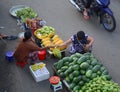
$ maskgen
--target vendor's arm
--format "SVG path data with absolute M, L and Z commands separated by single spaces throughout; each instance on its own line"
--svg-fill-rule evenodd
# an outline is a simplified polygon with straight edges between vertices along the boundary
M 58 46 L 58 47 L 67 46 L 72 43 L 71 37 L 70 39 L 69 39 L 63 43 Z
M 34 51 L 36 51 L 48 49 L 56 46 L 50 46 L 44 47 L 40 47 L 35 43 L 32 41 L 28 43 L 25 44 L 29 47 L 27 48 L 29 48 Z
M 86 44 L 85 49 L 85 50 L 89 50 L 89 48 L 93 45 L 94 41 L 94 38 L 90 36 L 87 37 L 88 44 Z
M 26 45 L 27 47 L 34 51 L 38 51 L 41 50 L 46 49 L 48 48 L 43 48 L 38 46 L 37 44 L 32 41 L 28 43 L 26 43 Z
M 31 41 L 35 43 L 35 41 L 31 36 Z

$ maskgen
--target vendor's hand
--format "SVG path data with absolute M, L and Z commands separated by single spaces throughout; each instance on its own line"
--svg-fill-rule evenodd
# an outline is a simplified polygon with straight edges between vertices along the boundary
M 56 45 L 55 48 L 59 48 L 60 46 L 61 45 Z
M 87 44 L 84 49 L 85 51 L 89 51 L 89 48 L 92 46 L 88 44 Z
M 51 45 L 46 47 L 47 49 L 51 48 L 55 48 L 55 45 Z

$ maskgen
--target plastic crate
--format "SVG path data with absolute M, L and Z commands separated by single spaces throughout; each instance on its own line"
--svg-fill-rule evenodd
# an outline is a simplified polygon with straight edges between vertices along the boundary
M 32 70 L 31 66 L 28 67 L 30 68 L 30 71 L 35 81 L 37 82 L 39 82 L 50 78 L 50 74 L 46 67 L 43 67 L 42 69 L 39 69 L 35 71 Z M 40 63 L 37 63 L 39 65 Z M 42 62 L 41 62 L 42 63 Z

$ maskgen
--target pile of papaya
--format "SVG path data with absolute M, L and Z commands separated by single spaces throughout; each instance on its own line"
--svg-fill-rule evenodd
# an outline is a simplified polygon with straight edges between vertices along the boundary
M 100 78 L 98 77 L 105 76 L 103 77 L 107 80 L 105 81 L 111 81 L 112 79 L 112 78 L 109 73 L 105 66 L 102 66 L 104 65 L 100 63 L 100 62 L 93 54 L 89 53 L 82 54 L 78 53 L 76 53 L 72 55 L 68 57 L 68 56 L 63 58 L 58 61 L 59 62 L 54 63 L 54 66 L 56 70 L 58 75 L 65 80 L 69 84 L 69 88 L 74 92 L 120 92 L 120 88 L 119 91 L 104 91 L 101 89 L 100 91 L 96 91 L 98 90 L 94 88 L 95 89 L 94 91 L 84 90 L 86 91 L 82 90 L 87 87 L 85 86 L 95 78 Z M 89 88 L 90 87 L 86 88 L 89 89 Z M 102 87 L 101 85 L 100 87 Z M 95 80 L 94 81 L 95 83 Z
M 64 41 L 57 35 L 53 35 L 55 36 L 50 37 L 52 36 L 49 36 L 45 38 L 42 39 L 42 44 L 44 47 L 54 45 L 58 46 L 59 45 L 63 43 Z M 61 51 L 67 48 L 67 46 L 63 46 L 61 47 L 57 48 Z M 51 51 L 55 50 L 53 49 L 55 48 L 50 48 Z

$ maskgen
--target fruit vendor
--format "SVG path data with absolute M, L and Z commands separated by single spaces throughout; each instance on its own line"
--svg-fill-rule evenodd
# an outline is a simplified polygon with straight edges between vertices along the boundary
M 82 31 L 78 31 L 78 32 L 70 37 L 70 39 L 69 39 L 62 44 L 57 47 L 65 46 L 66 44 L 66 46 L 70 44 L 71 44 L 70 51 L 71 54 L 73 54 L 77 52 L 81 53 L 82 54 L 86 52 L 90 52 L 91 50 L 91 48 L 94 42 L 94 38 L 90 36 L 89 36 L 85 33 Z
M 34 64 L 34 62 L 38 60 L 38 51 L 45 50 L 54 46 L 49 46 L 44 48 L 38 47 L 32 38 L 32 36 L 31 32 L 27 31 L 24 33 L 24 38 L 21 39 L 14 53 L 14 57 L 16 58 L 17 62 L 25 62 L 29 60 L 29 58 L 31 62 L 30 63 L 30 64 Z

